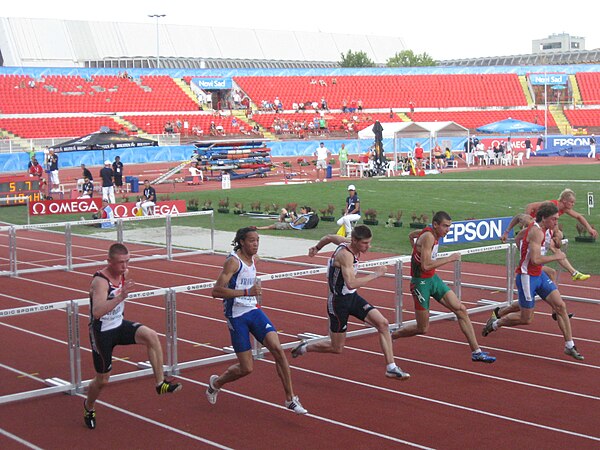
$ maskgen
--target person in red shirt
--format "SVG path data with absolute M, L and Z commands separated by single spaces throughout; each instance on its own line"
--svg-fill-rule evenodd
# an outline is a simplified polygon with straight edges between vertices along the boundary
M 472 362 L 478 362 L 493 363 L 497 359 L 480 349 L 466 308 L 455 294 L 439 277 L 436 273 L 436 269 L 446 264 L 460 259 L 460 253 L 453 253 L 443 258 L 438 258 L 438 241 L 448 233 L 452 222 L 447 212 L 439 211 L 432 217 L 432 225 L 425 228 L 420 232 L 413 244 L 413 250 L 411 260 L 411 280 L 410 289 L 414 300 L 416 324 L 404 326 L 392 333 L 392 340 L 427 333 L 429 326 L 429 320 L 430 296 L 455 314 L 458 320 L 461 330 L 467 339 L 472 352 Z
M 31 166 L 29 168 L 28 172 L 30 177 L 36 177 L 41 179 L 42 175 L 43 177 L 43 172 L 44 172 L 42 167 L 39 163 L 35 157 L 34 159 L 33 157 Z
M 423 166 L 422 162 L 423 158 L 424 152 L 423 148 L 420 145 L 420 143 L 415 144 L 414 155 L 416 162 L 416 166 L 418 170 L 422 170 Z

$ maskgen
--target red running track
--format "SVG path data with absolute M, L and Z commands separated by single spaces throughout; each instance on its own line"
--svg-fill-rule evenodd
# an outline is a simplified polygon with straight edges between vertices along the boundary
M 270 357 L 256 361 L 253 374 L 224 388 L 216 405 L 210 405 L 203 394 L 210 374 L 223 372 L 228 363 L 183 370 L 179 377 L 185 390 L 172 396 L 157 397 L 151 377 L 109 384 L 97 405 L 98 429 L 89 431 L 82 423 L 82 397 L 61 394 L 3 405 L 0 409 L 0 448 L 23 448 L 21 441 L 43 448 L 72 448 L 107 445 L 113 448 L 358 448 L 545 448 L 598 448 L 600 439 L 595 412 L 600 400 L 599 374 L 598 305 L 569 302 L 576 344 L 587 359 L 580 363 L 562 354 L 563 340 L 546 304 L 539 305 L 534 323 L 530 327 L 504 329 L 478 341 L 499 359 L 492 365 L 471 363 L 468 346 L 455 321 L 434 322 L 428 335 L 393 342 L 398 364 L 413 375 L 407 383 L 385 378 L 383 359 L 375 335 L 349 339 L 342 356 L 311 354 L 290 361 L 295 390 L 310 415 L 298 417 L 283 408 L 283 392 Z M 0 320 L 2 343 L 0 395 L 43 387 L 41 380 L 54 376 L 68 379 L 65 313 L 58 311 Z M 283 343 L 293 342 L 301 332 L 326 333 L 325 278 L 321 275 L 264 283 L 264 309 L 279 329 Z M 177 294 L 179 362 L 220 355 L 229 338 L 219 302 L 203 291 Z M 93 268 L 71 272 L 49 272 L 1 280 L 0 309 L 86 297 Z M 180 260 L 137 263 L 130 270 L 139 290 L 214 280 L 220 271 L 223 256 L 205 255 Z M 159 297 L 128 301 L 125 315 L 164 332 L 164 307 Z M 377 279 L 361 291 L 393 322 L 394 283 L 392 278 Z M 495 266 L 464 264 L 462 272 L 464 281 L 500 286 L 506 283 L 504 273 Z M 118 347 L 113 373 L 135 370 L 134 362 L 147 360 L 141 347 Z M 559 287 L 564 294 L 599 299 L 600 281 L 597 276 L 582 284 L 566 282 Z M 463 301 L 472 308 L 480 298 L 502 301 L 504 293 L 463 287 Z M 81 329 L 84 379 L 94 376 L 86 333 L 86 308 L 82 308 Z M 257 267 L 263 273 L 285 272 L 292 268 L 263 260 Z M 80 243 L 91 254 L 103 255 L 108 243 Z M 483 312 L 471 317 L 478 334 L 489 315 Z M 412 318 L 412 304 L 405 289 L 405 321 Z M 352 320 L 349 329 L 361 329 L 364 325 Z M 325 263 L 325 254 L 309 262 Z M 46 251 L 48 258 L 57 257 L 40 245 L 38 251 Z M 449 271 L 439 271 L 443 278 L 450 277 Z

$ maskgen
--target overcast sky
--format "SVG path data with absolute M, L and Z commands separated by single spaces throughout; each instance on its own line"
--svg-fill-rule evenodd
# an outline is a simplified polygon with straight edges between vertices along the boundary
M 154 22 L 147 14 L 165 14 L 164 23 L 253 28 L 357 34 L 370 34 L 401 37 L 407 48 L 419 53 L 426 52 L 436 59 L 488 56 L 500 56 L 531 53 L 531 41 L 554 34 L 565 33 L 586 38 L 587 50 L 600 48 L 600 28 L 592 2 L 573 3 L 556 0 L 535 1 L 515 0 L 478 1 L 474 0 L 359 0 L 315 0 L 311 1 L 301 0 L 220 0 L 178 0 L 174 1 L 154 0 L 137 1 L 105 0 L 90 2 L 55 0 L 6 1 L 1 2 L 0 16 L 135 22 Z

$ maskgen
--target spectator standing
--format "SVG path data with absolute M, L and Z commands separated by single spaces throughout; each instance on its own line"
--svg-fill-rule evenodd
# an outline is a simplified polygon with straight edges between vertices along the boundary
M 115 203 L 114 183 L 113 182 L 114 173 L 112 167 L 112 163 L 107 159 L 104 163 L 104 167 L 100 171 L 100 176 L 102 180 L 102 197 L 108 199 L 111 204 Z
M 344 143 L 342 143 L 339 152 L 340 172 L 340 176 L 342 177 L 346 177 L 347 175 L 347 170 L 348 152 L 346 148 Z
M 420 143 L 416 143 L 414 151 L 414 155 L 416 162 L 416 167 L 419 171 L 423 169 L 423 164 L 422 164 L 424 152 L 423 148 L 420 145 Z
M 595 136 L 596 135 L 592 134 L 589 139 L 590 150 L 586 157 L 594 159 L 596 158 L 596 143 Z
M 58 160 L 58 156 L 53 149 L 50 148 L 48 158 L 48 168 L 50 172 L 51 184 L 51 192 L 58 192 L 60 183 L 59 177 Z
M 537 152 L 542 150 L 544 141 L 544 139 L 543 135 L 540 134 L 537 139 L 536 144 L 536 148 L 534 154 L 534 155 L 538 153 Z
M 527 160 L 530 159 L 530 158 L 532 147 L 531 141 L 529 137 L 527 137 L 524 142 L 525 148 L 525 156 Z
M 87 177 L 90 181 L 93 181 L 93 177 L 92 174 L 90 170 L 86 168 L 85 164 L 81 164 L 82 174 L 82 178 L 86 179 L 85 178 Z
M 113 173 L 114 181 L 114 185 L 117 192 L 123 193 L 123 164 L 120 159 L 120 156 L 116 156 L 114 161 L 112 164 Z
M 321 181 L 326 182 L 326 178 L 327 160 L 330 155 L 330 151 L 325 147 L 323 142 L 320 142 L 319 146 L 314 153 L 317 158 L 316 166 L 317 176 L 316 182 L 319 182 L 321 178 L 321 172 L 324 171 L 324 173 Z

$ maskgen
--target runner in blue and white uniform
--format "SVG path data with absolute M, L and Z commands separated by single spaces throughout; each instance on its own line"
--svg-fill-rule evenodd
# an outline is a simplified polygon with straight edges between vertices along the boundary
M 297 414 L 306 414 L 307 410 L 303 408 L 298 398 L 293 391 L 289 364 L 282 348 L 275 328 L 269 319 L 259 306 L 257 299 L 262 293 L 260 283 L 257 279 L 254 258 L 258 251 L 259 243 L 259 234 L 253 226 L 237 230 L 233 243 L 234 249 L 225 261 L 223 269 L 217 280 L 212 292 L 213 297 L 224 299 L 224 314 L 227 320 L 232 343 L 239 362 L 231 366 L 221 375 L 211 375 L 206 393 L 208 401 L 212 404 L 216 403 L 219 390 L 226 384 L 250 374 L 253 368 L 252 346 L 250 340 L 250 333 L 271 352 L 277 366 L 277 372 L 282 382 L 286 397 L 285 406 Z

